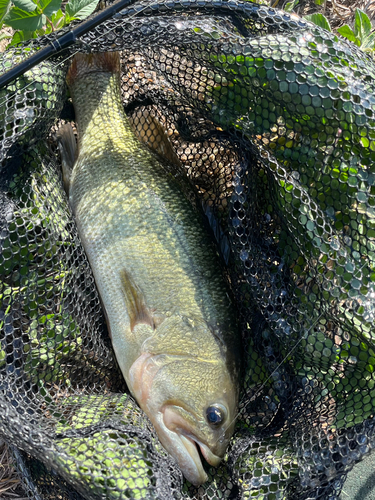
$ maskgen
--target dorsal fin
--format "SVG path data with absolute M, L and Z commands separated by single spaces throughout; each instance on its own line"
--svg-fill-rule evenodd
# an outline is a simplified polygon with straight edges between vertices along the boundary
M 73 129 L 70 123 L 66 123 L 57 132 L 56 136 L 59 150 L 60 152 L 62 164 L 62 171 L 64 188 L 68 196 L 69 195 L 70 181 L 71 174 L 77 155 L 77 147 L 76 140 L 74 134 Z
M 137 113 L 130 118 L 132 124 L 136 135 L 142 141 L 151 149 L 157 153 L 161 157 L 173 165 L 180 166 L 182 165 L 176 153 L 165 129 L 158 116 L 155 115 L 155 110 L 151 110 L 147 108 L 141 108 Z
M 131 330 L 133 330 L 136 325 L 140 323 L 148 324 L 153 328 L 155 328 L 153 318 L 145 300 L 144 294 L 135 282 L 131 275 L 124 269 L 121 273 L 121 281 L 127 309 L 130 319 Z

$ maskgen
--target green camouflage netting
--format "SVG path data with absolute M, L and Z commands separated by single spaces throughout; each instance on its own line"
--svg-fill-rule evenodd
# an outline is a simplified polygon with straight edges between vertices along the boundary
M 0 90 L 1 189 L 0 194 L 0 432 L 15 449 L 16 461 L 31 499 L 187 499 L 252 498 L 262 500 L 337 499 L 348 471 L 375 445 L 375 330 L 375 66 L 372 60 L 353 45 L 295 16 L 246 1 L 184 1 L 137 2 L 79 38 L 71 48 L 59 53 Z M 157 128 L 165 129 L 175 150 L 169 159 L 191 184 L 191 198 L 201 205 L 213 230 L 240 317 L 245 365 L 236 430 L 224 460 L 217 469 L 207 466 L 208 482 L 197 489 L 185 481 L 173 459 L 164 451 L 148 419 L 129 395 L 113 354 L 94 280 L 63 189 L 55 134 L 58 123 L 75 119 L 66 91 L 65 76 L 73 53 L 122 50 L 122 88 L 124 105 L 140 138 L 158 151 Z M 7 50 L 1 58 L 2 73 L 49 43 L 60 33 Z

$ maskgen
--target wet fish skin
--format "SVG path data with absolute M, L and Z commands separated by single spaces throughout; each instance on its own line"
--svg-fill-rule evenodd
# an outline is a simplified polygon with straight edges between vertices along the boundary
M 240 359 L 238 330 L 218 260 L 201 218 L 182 194 L 173 176 L 168 173 L 158 157 L 137 140 L 122 107 L 119 81 L 120 69 L 118 53 L 75 56 L 67 80 L 75 107 L 78 132 L 78 157 L 70 177 L 69 200 L 75 215 L 80 236 L 91 265 L 106 315 L 115 354 L 129 389 L 152 422 L 164 447 L 177 461 L 185 477 L 193 484 L 199 485 L 207 479 L 197 449 L 197 444 L 208 463 L 216 466 L 223 457 L 234 428 L 234 420 L 237 412 Z

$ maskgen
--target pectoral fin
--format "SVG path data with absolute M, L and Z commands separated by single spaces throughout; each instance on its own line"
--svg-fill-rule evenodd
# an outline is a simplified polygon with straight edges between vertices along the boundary
M 125 269 L 121 273 L 121 281 L 127 309 L 130 319 L 130 324 L 132 332 L 137 324 L 143 323 L 149 325 L 153 328 L 155 328 L 154 320 L 150 311 L 146 304 L 145 298 L 143 293 L 129 273 Z

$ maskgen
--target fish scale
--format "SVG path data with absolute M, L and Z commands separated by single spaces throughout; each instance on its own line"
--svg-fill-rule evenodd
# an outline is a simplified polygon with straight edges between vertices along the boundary
M 158 157 L 137 139 L 123 110 L 120 91 L 118 53 L 93 55 L 76 55 L 67 78 L 76 113 L 79 153 L 70 178 L 69 197 L 81 239 L 90 262 L 106 316 L 114 350 L 120 367 L 130 390 L 153 423 L 163 445 L 179 464 L 186 478 L 199 486 L 206 478 L 196 445 L 210 464 L 217 465 L 223 456 L 233 430 L 238 401 L 239 351 L 238 330 L 218 259 L 201 217 L 183 195 L 177 182 Z

